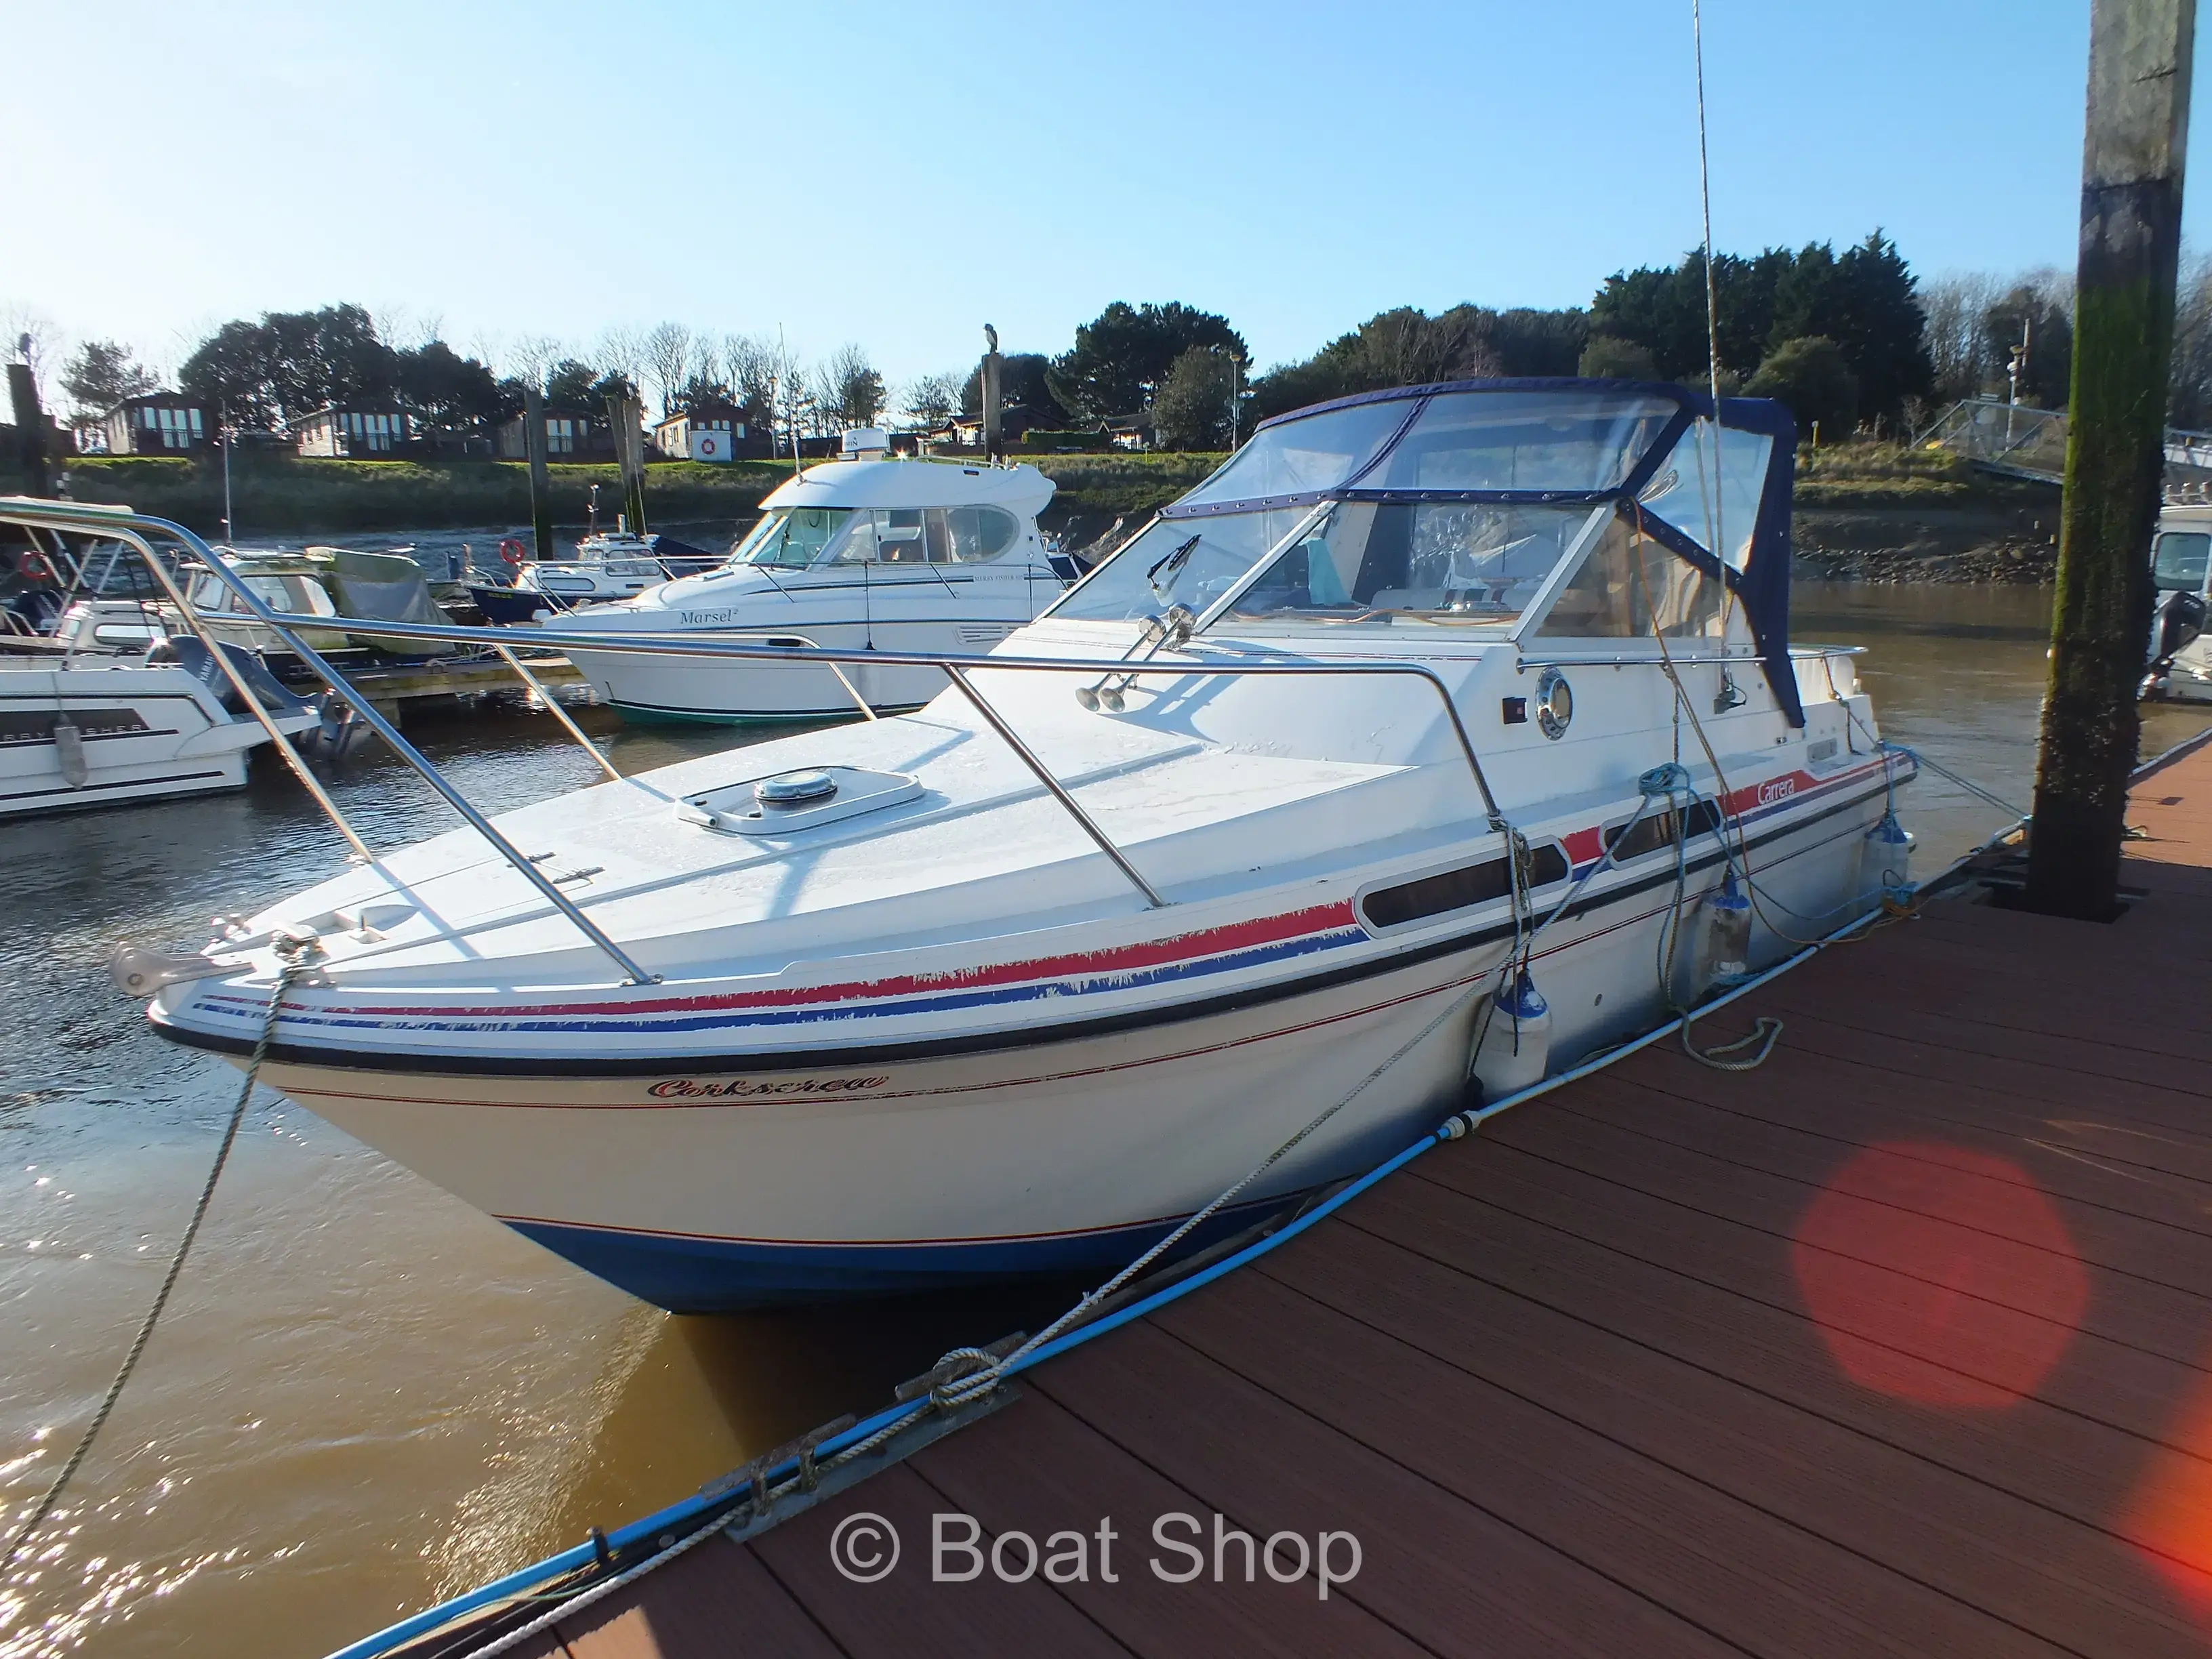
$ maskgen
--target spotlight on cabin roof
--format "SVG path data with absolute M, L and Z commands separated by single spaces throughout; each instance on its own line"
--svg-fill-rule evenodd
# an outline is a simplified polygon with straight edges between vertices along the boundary
M 891 447 L 889 432 L 876 428 L 858 428 L 845 432 L 841 439 L 841 457 L 848 460 L 886 455 Z

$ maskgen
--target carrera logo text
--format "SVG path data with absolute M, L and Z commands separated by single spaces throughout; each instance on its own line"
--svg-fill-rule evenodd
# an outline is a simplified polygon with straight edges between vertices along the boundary
M 1769 805 L 1789 798 L 1797 791 L 1797 782 L 1793 776 L 1768 781 L 1759 787 L 1757 798 L 1759 805 Z
M 661 1099 L 748 1098 L 860 1092 L 880 1087 L 889 1080 L 885 1076 L 854 1077 L 782 1080 L 732 1079 L 724 1081 L 670 1079 L 653 1085 L 647 1091 L 652 1097 Z

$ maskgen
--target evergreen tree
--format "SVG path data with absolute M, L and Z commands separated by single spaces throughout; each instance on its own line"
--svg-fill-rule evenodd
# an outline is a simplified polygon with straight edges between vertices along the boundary
M 1152 405 L 1156 436 L 1161 447 L 1176 450 L 1217 450 L 1228 448 L 1231 424 L 1231 403 L 1237 373 L 1231 353 L 1203 346 L 1194 346 L 1178 356 L 1161 383 Z
M 1249 370 L 1249 350 L 1224 317 L 1176 302 L 1133 307 L 1118 301 L 1108 306 L 1095 320 L 1078 329 L 1073 349 L 1053 362 L 1048 382 L 1058 404 L 1079 418 L 1103 421 L 1146 409 L 1176 359 L 1195 346 L 1233 353 L 1243 372 Z
M 157 376 L 137 362 L 129 347 L 112 342 L 92 340 L 87 341 L 64 367 L 60 386 L 76 406 L 75 425 L 89 426 L 125 398 L 152 392 L 158 388 Z
M 1859 419 L 1861 387 L 1838 343 L 1824 337 L 1810 337 L 1784 341 L 1771 352 L 1745 388 L 1747 396 L 1776 399 L 1788 406 L 1797 425 L 1801 441 L 1810 441 L 1814 423 L 1818 422 L 1823 438 L 1832 441 L 1850 434 Z

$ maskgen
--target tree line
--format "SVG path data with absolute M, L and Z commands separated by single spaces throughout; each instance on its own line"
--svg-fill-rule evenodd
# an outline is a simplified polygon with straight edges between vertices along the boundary
M 1715 354 L 1723 392 L 1778 397 L 1826 438 L 1909 434 L 1957 397 L 2010 394 L 2032 405 L 2063 406 L 2071 370 L 2071 280 L 2058 271 L 1950 274 L 1923 283 L 1880 230 L 1839 252 L 1828 241 L 1714 258 L 1717 328 L 1709 342 L 1704 255 L 1614 272 L 1583 307 L 1494 309 L 1467 302 L 1432 314 L 1409 306 L 1381 312 L 1304 357 L 1255 373 L 1248 344 L 1225 316 L 1182 303 L 1110 303 L 1059 352 L 1011 351 L 1001 359 L 1002 400 L 1030 426 L 1079 432 L 1139 417 L 1166 448 L 1218 450 L 1265 418 L 1333 398 L 1411 384 L 1466 378 L 1575 375 L 1706 383 Z M 653 391 L 661 415 L 723 403 L 781 441 L 896 419 L 927 429 L 981 410 L 980 368 L 924 374 L 894 390 L 855 343 L 811 363 L 767 336 L 703 331 L 678 323 L 609 330 L 587 345 L 532 337 L 463 352 L 440 337 L 435 322 L 408 329 L 353 303 L 226 322 L 191 349 L 175 383 L 243 428 L 272 428 L 331 404 L 396 405 L 430 428 L 484 434 L 520 414 L 526 387 L 540 388 L 550 405 L 599 414 L 609 396 Z M 2178 426 L 2212 426 L 2212 259 L 2185 264 L 2177 314 L 2170 418 Z M 155 389 L 160 379 L 120 343 L 90 339 L 65 361 L 59 380 L 86 426 L 125 397 Z

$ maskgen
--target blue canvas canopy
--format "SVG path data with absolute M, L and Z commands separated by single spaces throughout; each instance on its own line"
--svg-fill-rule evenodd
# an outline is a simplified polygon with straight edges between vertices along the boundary
M 1160 514 L 1164 522 L 1307 508 L 1324 501 L 1455 502 L 1560 507 L 1611 504 L 1644 535 L 1728 588 L 1742 608 L 1777 702 L 1795 726 L 1803 720 L 1789 651 L 1790 518 L 1796 428 L 1788 410 L 1770 399 L 1723 398 L 1717 411 L 1708 394 L 1671 383 L 1596 380 L 1500 379 L 1395 388 L 1323 403 L 1262 423 L 1250 441 L 1198 487 Z

